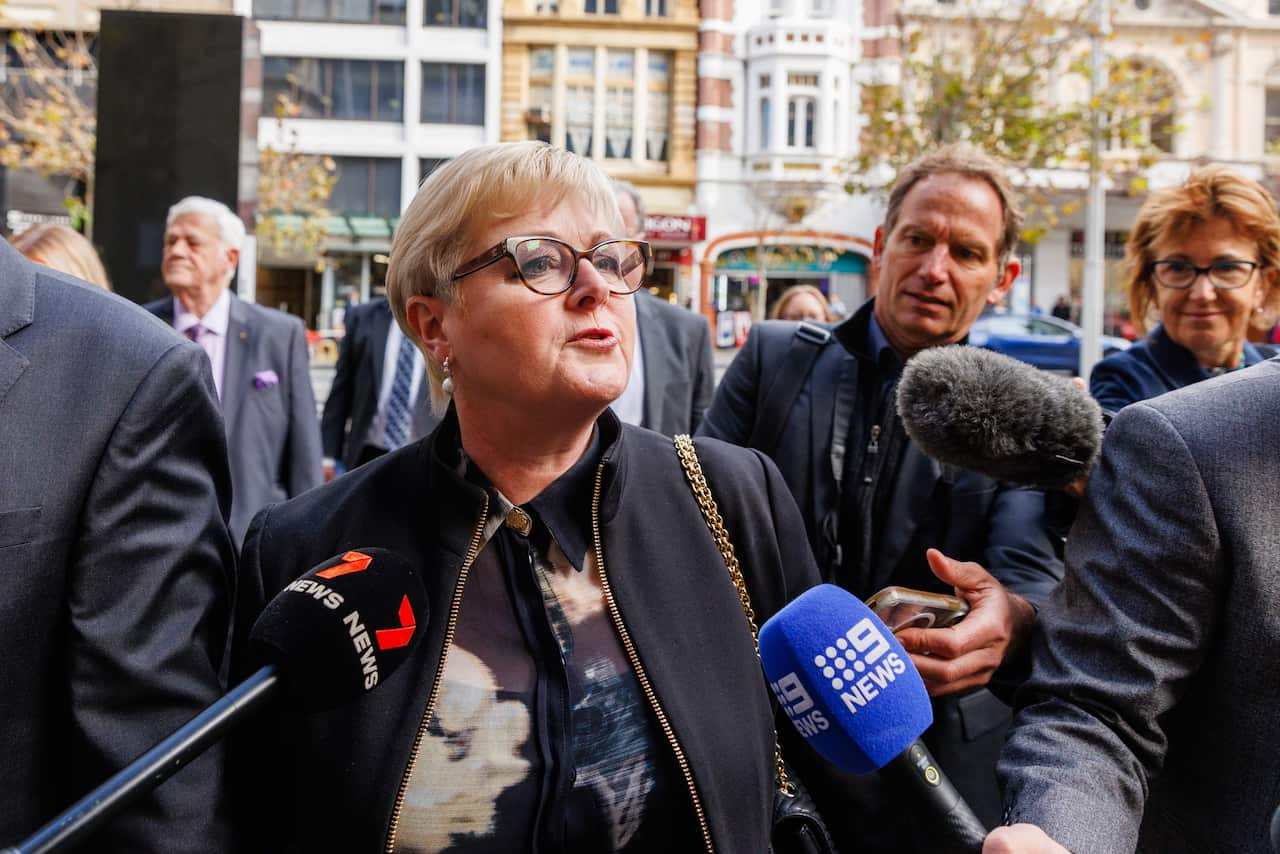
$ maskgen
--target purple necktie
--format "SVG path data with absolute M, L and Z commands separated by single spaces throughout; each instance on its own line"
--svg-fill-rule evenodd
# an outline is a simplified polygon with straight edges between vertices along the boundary
M 186 329 L 184 334 L 192 341 L 196 343 L 201 343 L 201 340 L 206 330 L 201 324 L 198 323 Z

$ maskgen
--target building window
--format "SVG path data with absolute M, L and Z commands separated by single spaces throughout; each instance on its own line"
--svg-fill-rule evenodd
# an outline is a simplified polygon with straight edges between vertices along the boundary
M 426 0 L 424 26 L 433 27 L 455 27 L 484 29 L 487 25 L 485 0 Z
M 791 147 L 814 148 L 815 100 L 811 98 L 791 98 L 788 102 L 788 119 L 787 144 Z
M 592 14 L 617 14 L 618 10 L 618 0 L 584 0 L 583 8 L 585 13 Z
M 1268 0 L 1268 14 L 1273 15 L 1280 15 L 1280 0 Z
M 420 122 L 431 124 L 450 124 L 483 125 L 485 112 L 485 67 L 478 64 L 422 63 L 422 90 Z
M 540 139 L 597 160 L 661 163 L 669 159 L 672 105 L 671 98 L 673 53 L 597 47 L 572 47 L 552 48 L 545 46 L 530 48 L 525 117 L 528 138 Z M 552 116 L 553 102 L 562 112 Z
M 1270 88 L 1266 90 L 1265 115 L 1265 145 L 1268 153 L 1280 153 L 1280 88 Z
M 590 158 L 593 154 L 595 69 L 595 48 L 569 48 L 568 53 L 568 78 L 566 82 L 566 138 L 565 147 L 571 151 Z
M 253 7 L 254 17 L 266 20 L 298 20 L 391 25 L 403 25 L 405 21 L 405 0 L 254 0 Z
M 449 161 L 452 158 L 419 158 L 419 184 L 427 178 L 441 166 Z
M 532 0 L 532 6 L 535 14 L 546 15 L 552 15 L 557 14 L 559 9 L 558 0 Z
M 635 53 L 631 50 L 611 50 L 606 52 L 606 98 L 605 157 L 615 159 L 628 159 L 633 157 Z
M 818 75 L 815 73 L 788 73 L 787 80 L 789 86 L 799 86 L 816 87 L 818 84 Z
M 397 122 L 403 121 L 403 64 L 396 62 L 278 57 L 266 57 L 263 61 L 263 102 L 272 105 L 280 94 L 286 96 L 301 108 L 298 118 L 311 118 Z
M 526 117 L 529 138 L 547 142 L 551 142 L 551 126 L 554 68 L 554 50 L 549 47 L 537 47 L 530 50 L 530 64 L 528 98 Z
M 770 97 L 762 97 L 760 103 L 760 137 L 759 142 L 761 150 L 768 150 L 770 145 L 771 105 Z
M 400 213 L 401 163 L 400 158 L 378 158 L 336 157 L 337 179 L 328 205 L 335 214 L 353 216 L 367 216 L 398 217 Z
M 668 0 L 645 0 L 646 17 L 666 17 L 669 12 Z
M 648 55 L 647 131 L 646 135 L 647 151 L 647 159 L 653 161 L 664 161 L 668 159 L 671 101 L 670 96 L 672 55 L 668 53 L 650 51 Z

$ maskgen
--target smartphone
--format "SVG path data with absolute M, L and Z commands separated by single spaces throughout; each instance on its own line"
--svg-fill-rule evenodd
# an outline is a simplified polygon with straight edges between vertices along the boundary
M 907 628 L 943 628 L 957 623 L 968 613 L 969 605 L 958 597 L 895 586 L 881 589 L 865 602 L 894 633 Z

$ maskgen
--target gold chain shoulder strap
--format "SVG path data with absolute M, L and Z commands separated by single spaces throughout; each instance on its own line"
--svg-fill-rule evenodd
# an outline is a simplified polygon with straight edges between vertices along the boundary
M 706 523 L 721 553 L 732 582 L 736 590 L 752 636 L 756 657 L 760 660 L 757 622 L 741 567 L 718 507 L 703 473 L 692 439 L 688 434 L 680 434 L 673 437 L 676 451 Z M 796 788 L 790 780 L 781 755 L 776 728 L 774 732 L 776 773 L 779 791 L 788 796 L 795 796 Z

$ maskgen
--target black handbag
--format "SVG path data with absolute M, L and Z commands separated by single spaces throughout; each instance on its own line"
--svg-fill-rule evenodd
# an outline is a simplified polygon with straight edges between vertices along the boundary
M 774 854 L 836 854 L 836 848 L 811 797 L 783 761 L 776 731 L 774 733 L 776 776 L 771 833 L 771 849 Z M 716 503 L 704 476 L 691 439 L 686 433 L 673 437 L 676 450 L 705 520 L 722 555 L 731 580 L 736 590 L 752 635 L 757 657 L 759 659 L 758 628 L 743 574 Z

